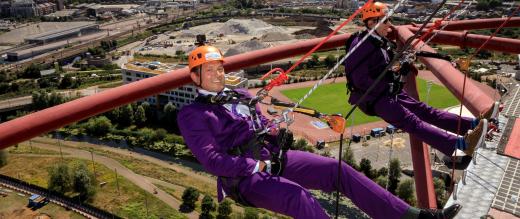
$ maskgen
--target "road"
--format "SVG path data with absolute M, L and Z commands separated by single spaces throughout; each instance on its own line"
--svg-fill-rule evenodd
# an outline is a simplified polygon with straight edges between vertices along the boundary
M 27 105 L 32 104 L 32 96 L 24 96 L 22 97 L 14 98 L 2 101 L 0 101 L 0 113 L 2 110 L 16 108 L 18 107 Z M 78 90 L 72 90 L 57 92 L 59 93 L 65 97 L 72 97 L 78 94 L 82 96 L 88 96 L 93 95 L 99 92 L 105 90 L 103 89 L 98 88 L 98 86 L 93 86 L 84 89 Z
M 135 173 L 121 164 L 115 160 L 107 157 L 94 154 L 94 161 L 101 164 L 105 165 L 108 169 L 116 170 L 119 175 L 127 179 L 142 189 L 152 194 L 157 191 L 156 197 L 171 207 L 175 209 L 180 209 L 181 202 L 170 195 L 164 191 L 154 185 L 148 178 L 141 175 Z M 67 157 L 71 157 L 89 160 L 93 157 L 91 157 L 91 153 L 87 151 L 66 147 L 61 147 L 62 152 L 68 154 L 62 156 Z M 31 146 L 45 149 L 57 151 L 60 151 L 60 147 L 50 144 L 39 143 L 33 142 Z M 185 215 L 189 218 L 193 218 L 194 219 L 199 217 L 198 212 L 193 212 Z M 55 157 L 60 155 L 37 155 L 24 155 L 26 156 L 49 157 Z

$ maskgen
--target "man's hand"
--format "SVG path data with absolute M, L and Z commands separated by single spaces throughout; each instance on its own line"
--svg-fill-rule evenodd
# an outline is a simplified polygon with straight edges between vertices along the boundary
M 264 161 L 259 161 L 259 172 L 264 172 L 267 165 Z

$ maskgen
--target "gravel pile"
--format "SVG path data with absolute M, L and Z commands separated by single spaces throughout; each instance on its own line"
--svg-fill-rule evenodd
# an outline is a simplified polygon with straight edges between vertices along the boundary
M 264 42 L 272 42 L 281 41 L 285 41 L 293 39 L 294 38 L 290 35 L 286 33 L 280 32 L 270 32 L 261 36 L 260 39 Z
M 256 50 L 263 49 L 269 47 L 269 46 L 257 39 L 253 39 L 253 40 L 243 42 L 229 49 L 224 55 L 226 57 L 239 54 Z

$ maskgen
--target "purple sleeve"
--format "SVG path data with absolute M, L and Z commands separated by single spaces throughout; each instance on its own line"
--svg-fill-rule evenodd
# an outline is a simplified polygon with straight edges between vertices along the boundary
M 206 112 L 193 111 L 187 106 L 178 114 L 178 122 L 181 133 L 187 145 L 200 163 L 202 164 L 207 171 L 214 175 L 227 177 L 248 176 L 252 174 L 257 162 L 255 159 L 236 156 L 232 156 L 224 152 L 217 150 L 218 144 L 210 127 L 211 126 L 209 117 L 214 117 L 213 114 Z

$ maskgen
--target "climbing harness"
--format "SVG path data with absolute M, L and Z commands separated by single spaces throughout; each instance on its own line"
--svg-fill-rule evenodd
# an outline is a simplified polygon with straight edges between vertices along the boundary
M 254 136 L 245 144 L 233 147 L 226 152 L 230 155 L 239 156 L 243 156 L 246 152 L 251 152 L 255 160 L 262 160 L 260 153 L 267 143 L 265 138 L 269 129 L 263 125 L 259 118 L 256 108 L 259 99 L 254 97 L 249 97 L 233 90 L 225 90 L 215 95 L 199 95 L 195 100 L 195 102 L 203 104 L 210 104 L 219 105 L 232 104 L 232 113 L 236 113 L 233 107 L 239 104 L 247 106 L 249 111 L 254 132 Z M 276 138 L 276 143 L 280 148 L 280 153 L 272 152 L 270 162 L 271 170 L 269 172 L 273 175 L 281 175 L 283 170 L 285 159 L 282 155 L 292 146 L 294 140 L 291 132 L 283 128 L 278 131 Z M 231 190 L 228 195 L 234 200 L 246 206 L 254 206 L 241 196 L 239 189 L 239 185 L 243 178 L 244 177 L 222 177 L 221 175 L 222 183 Z

